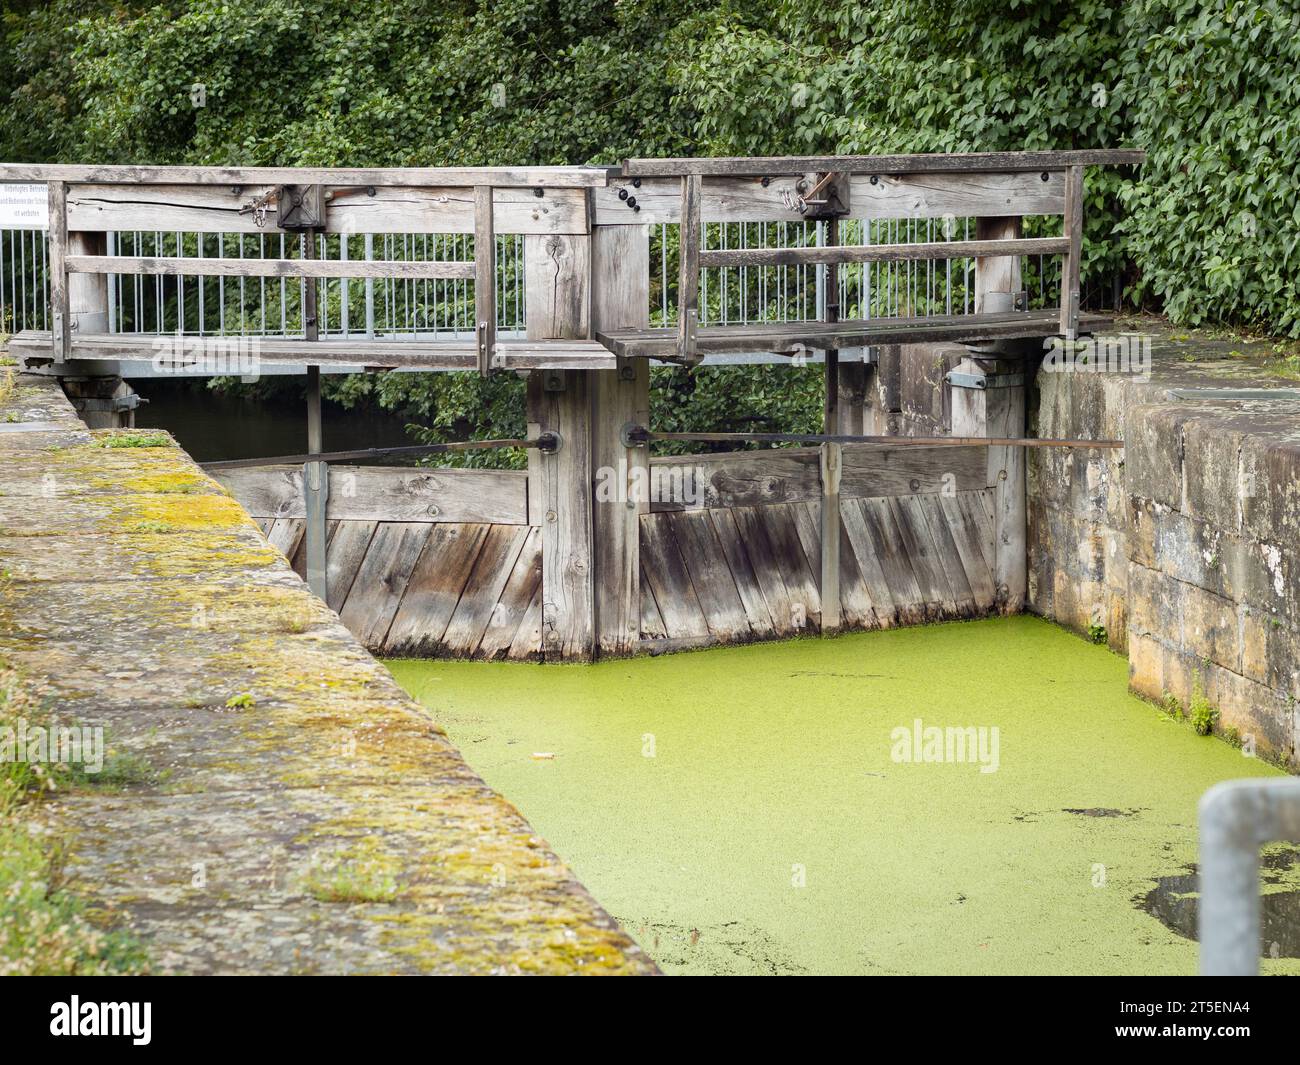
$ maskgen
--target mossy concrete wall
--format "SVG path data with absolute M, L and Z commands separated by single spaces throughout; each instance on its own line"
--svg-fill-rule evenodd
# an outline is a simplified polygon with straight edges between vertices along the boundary
M 52 379 L 17 378 L 0 401 L 0 662 L 19 671 L 60 724 L 104 727 L 113 771 L 89 788 L 57 795 L 41 807 L 47 829 L 68 844 L 63 873 L 99 920 L 138 934 L 156 971 L 190 973 L 647 973 L 655 967 L 585 891 L 517 812 L 468 768 L 433 716 L 413 701 L 306 588 L 239 505 L 165 436 L 87 431 Z
M 1217 729 L 1252 739 L 1259 753 L 1298 770 L 1296 705 L 1300 610 L 1300 384 L 1270 372 L 1265 345 L 1157 331 L 1152 338 L 1152 372 L 1148 380 L 1122 373 L 1039 372 L 1034 405 L 1035 435 L 1071 438 L 1120 438 L 1124 451 L 1033 450 L 1029 459 L 1030 610 L 1095 636 L 1129 657 L 1132 690 L 1158 701 L 1171 694 L 1185 708 L 1196 702 L 1220 711 Z M 1188 397 L 1186 389 L 1268 390 L 1254 398 Z

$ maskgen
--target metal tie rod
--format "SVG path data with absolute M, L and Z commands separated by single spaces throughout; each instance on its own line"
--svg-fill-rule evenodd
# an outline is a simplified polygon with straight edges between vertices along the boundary
M 554 453 L 560 449 L 560 437 L 559 433 L 543 432 L 535 439 L 504 439 L 461 441 L 436 444 L 299 454 L 245 459 L 212 461 L 198 464 L 205 470 L 224 470 L 279 465 L 299 465 L 309 462 L 350 462 L 397 456 L 410 457 L 485 449 L 537 449 L 544 453 Z
M 1077 440 L 1034 438 L 974 437 L 907 437 L 831 434 L 751 433 L 673 433 L 653 432 L 641 426 L 629 425 L 624 428 L 622 438 L 625 446 L 643 446 L 652 441 L 666 441 L 740 443 L 744 442 L 814 444 L 830 443 L 875 445 L 887 449 L 914 447 L 1014 446 L 1036 448 L 1055 447 L 1089 449 L 1123 449 L 1124 443 L 1118 440 Z

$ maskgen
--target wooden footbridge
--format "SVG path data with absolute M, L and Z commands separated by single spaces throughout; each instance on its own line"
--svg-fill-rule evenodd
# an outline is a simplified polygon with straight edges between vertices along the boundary
M 1073 340 L 1107 321 L 1080 311 L 1079 269 L 1086 168 L 1140 163 L 1142 151 L 1100 150 L 938 155 L 629 160 L 620 167 L 301 169 L 0 165 L 0 180 L 49 185 L 49 330 L 19 332 L 9 344 L 26 372 L 58 375 L 89 416 L 124 405 L 117 362 L 145 359 L 176 372 L 204 373 L 207 337 L 109 329 L 109 290 L 127 278 L 201 278 L 297 287 L 298 334 L 250 338 L 257 363 L 307 366 L 310 426 L 303 454 L 213 465 L 216 473 L 368 648 L 390 654 L 571 659 L 1021 610 L 1026 590 L 1024 447 L 1052 442 L 1025 440 L 1026 381 L 1047 336 Z M 527 449 L 527 471 L 350 465 L 383 453 L 326 453 L 320 433 L 320 369 L 360 366 L 371 372 L 418 370 L 526 375 L 528 438 L 402 449 L 412 453 L 509 446 Z M 826 392 L 824 432 L 806 436 L 696 434 L 700 443 L 796 447 L 656 457 L 648 384 L 652 361 L 692 368 L 746 354 L 824 363 Z M 323 336 L 319 323 L 349 284 L 382 279 L 432 287 L 435 303 L 465 293 L 463 328 L 388 338 Z M 397 233 L 435 237 L 431 252 L 388 259 L 352 257 L 355 237 Z M 114 233 L 174 231 L 176 254 L 123 254 Z M 182 234 L 236 234 L 240 256 L 185 255 Z M 522 286 L 501 270 L 502 237 L 520 242 Z M 277 233 L 280 255 L 245 256 L 243 236 Z M 930 292 L 900 296 L 897 278 L 925 263 Z M 728 284 L 752 304 L 739 320 L 728 319 Z M 794 290 L 815 291 L 812 314 L 790 313 Z M 504 328 L 508 301 L 523 303 L 523 330 Z

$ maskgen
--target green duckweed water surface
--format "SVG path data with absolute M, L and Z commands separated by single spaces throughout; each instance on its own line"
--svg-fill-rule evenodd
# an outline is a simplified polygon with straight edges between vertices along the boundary
M 1126 661 L 1041 619 L 1018 617 L 712 650 L 583 666 L 390 661 L 394 676 L 443 723 L 474 769 L 516 805 L 598 899 L 669 973 L 1193 973 L 1197 948 L 1140 905 L 1159 878 L 1185 875 L 1196 857 L 1196 802 L 1209 785 L 1228 778 L 1279 774 L 1217 739 L 1204 738 L 1126 691 Z M 981 772 L 979 763 L 897 762 L 896 728 L 912 729 L 917 718 L 926 726 L 998 728 L 997 772 Z M 1265 972 L 1300 972 L 1300 959 L 1264 959 Z

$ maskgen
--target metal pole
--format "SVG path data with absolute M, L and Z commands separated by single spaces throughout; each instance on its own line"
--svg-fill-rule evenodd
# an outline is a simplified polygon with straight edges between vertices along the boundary
M 320 600 L 327 601 L 327 511 L 329 484 L 329 465 L 321 461 L 308 461 L 303 468 L 303 483 L 305 510 L 306 577 L 309 588 Z M 307 367 L 307 453 L 318 456 L 323 450 L 320 366 L 312 365 Z M 318 340 L 317 298 L 316 279 L 306 279 L 303 312 L 304 335 L 307 340 Z M 303 234 L 303 259 L 314 258 L 316 236 L 313 231 Z
M 1258 975 L 1260 953 L 1259 848 L 1267 842 L 1300 842 L 1300 779 L 1240 779 L 1217 784 L 1206 792 L 1199 803 L 1200 847 L 1200 899 L 1198 922 L 1201 974 L 1208 976 Z

